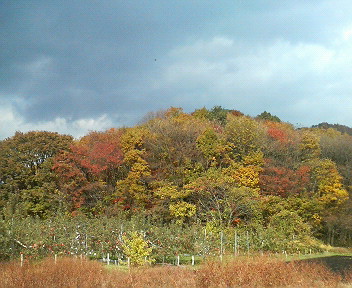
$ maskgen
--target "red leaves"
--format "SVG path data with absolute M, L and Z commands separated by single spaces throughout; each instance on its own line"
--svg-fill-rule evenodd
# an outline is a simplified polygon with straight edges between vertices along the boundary
M 111 129 L 104 133 L 93 132 L 81 139 L 81 141 L 75 145 L 71 147 L 72 154 L 76 155 L 76 160 L 82 168 L 87 169 L 92 175 L 99 176 L 103 172 L 121 165 L 123 160 L 123 155 L 121 149 L 120 142 L 121 132 L 117 130 Z
M 302 166 L 296 170 L 293 170 L 289 168 L 284 167 L 266 166 L 260 176 L 260 183 L 261 193 L 267 195 L 275 195 L 283 197 L 298 195 L 305 191 L 306 188 L 309 183 L 309 176 L 310 168 L 306 166 Z
M 270 137 L 275 140 L 278 141 L 283 144 L 287 144 L 289 141 L 289 134 L 282 128 L 284 128 L 281 123 L 269 122 L 266 123 L 267 127 L 267 132 Z
M 70 152 L 66 153 L 57 158 L 53 168 L 63 176 L 69 177 L 77 174 L 77 169 L 84 173 L 87 179 L 97 178 L 104 181 L 109 182 L 108 170 L 112 170 L 117 168 L 123 163 L 123 156 L 120 145 L 120 140 L 121 132 L 117 130 L 112 129 L 102 133 L 97 132 L 93 132 L 83 138 L 78 142 L 70 146 Z
M 120 144 L 121 130 L 112 129 L 105 132 L 92 132 L 77 142 L 72 144 L 68 152 L 64 152 L 57 156 L 54 162 L 53 169 L 57 175 L 60 188 L 71 197 L 72 208 L 77 209 L 86 203 L 91 193 L 98 193 L 106 189 L 102 189 L 102 185 L 115 185 L 119 167 L 123 164 L 123 155 Z

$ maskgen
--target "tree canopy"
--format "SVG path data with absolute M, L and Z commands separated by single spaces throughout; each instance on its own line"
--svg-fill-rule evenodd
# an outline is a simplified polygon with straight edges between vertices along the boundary
M 322 125 L 310 128 L 298 129 L 265 111 L 255 118 L 247 116 L 239 111 L 216 106 L 211 109 L 202 108 L 186 114 L 181 108 L 173 108 L 150 115 L 142 124 L 127 128 L 113 128 L 103 132 L 92 132 L 76 141 L 70 136 L 46 131 L 17 132 L 13 137 L 0 141 L 0 215 L 4 220 L 14 215 L 48 217 L 55 212 L 73 216 L 83 214 L 93 217 L 99 215 L 112 216 L 122 212 L 131 215 L 141 213 L 147 217 L 158 217 L 163 223 L 199 223 L 213 227 L 235 227 L 242 225 L 271 228 L 291 217 L 292 223 L 300 223 L 310 231 L 315 231 L 317 237 L 324 237 L 328 228 L 335 227 L 336 219 L 351 208 L 348 200 L 352 185 L 351 169 L 352 165 L 352 136 L 337 130 L 332 126 Z M 343 225 L 348 230 L 351 226 Z

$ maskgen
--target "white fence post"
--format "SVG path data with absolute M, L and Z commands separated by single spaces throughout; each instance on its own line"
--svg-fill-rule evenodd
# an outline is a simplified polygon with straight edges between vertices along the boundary
M 238 254 L 238 249 L 237 251 L 238 247 L 238 245 L 237 241 L 238 243 L 237 235 L 237 231 L 235 231 L 234 247 L 234 253 L 236 257 Z

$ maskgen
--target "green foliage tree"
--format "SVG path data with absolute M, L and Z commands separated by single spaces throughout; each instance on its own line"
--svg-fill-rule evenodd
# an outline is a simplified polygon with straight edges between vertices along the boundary
M 221 166 L 226 163 L 226 153 L 229 148 L 224 142 L 224 137 L 220 134 L 216 132 L 214 128 L 210 128 L 206 130 L 196 138 L 197 148 L 202 152 L 204 160 L 204 164 L 203 164 L 206 169 L 215 166 Z
M 225 125 L 227 120 L 227 115 L 230 110 L 224 108 L 220 106 L 214 106 L 210 111 L 208 115 L 209 119 L 213 121 L 215 121 L 222 125 Z
M 256 117 L 257 119 L 269 121 L 274 122 L 281 122 L 280 118 L 266 111 L 263 112 Z
M 10 216 L 17 212 L 24 216 L 28 215 L 45 217 L 46 214 L 55 211 L 57 208 L 60 197 L 55 182 L 55 177 L 51 170 L 53 157 L 63 150 L 67 150 L 72 141 L 72 137 L 51 132 L 39 131 L 34 131 L 25 133 L 18 132 L 12 137 L 6 139 L 0 142 L 0 207 L 3 215 Z

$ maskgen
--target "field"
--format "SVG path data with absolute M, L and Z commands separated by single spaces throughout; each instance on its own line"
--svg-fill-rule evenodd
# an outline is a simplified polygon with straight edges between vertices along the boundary
M 318 261 L 324 261 L 338 263 L 340 259 L 344 266 L 334 270 L 335 272 L 313 259 L 309 259 L 302 261 L 296 261 L 286 262 L 281 259 L 262 256 L 258 257 L 244 257 L 227 260 L 221 263 L 217 261 L 208 261 L 194 269 L 189 266 L 160 266 L 125 269 L 109 269 L 100 262 L 77 258 L 59 258 L 56 263 L 48 258 L 38 262 L 26 263 L 21 267 L 19 261 L 0 264 L 0 288 L 23 287 L 29 288 L 72 287 L 81 287 L 85 288 L 92 287 L 173 287 L 348 287 L 352 280 L 351 273 L 342 271 L 345 266 L 351 263 L 351 258 L 337 258 L 337 256 L 322 258 Z

